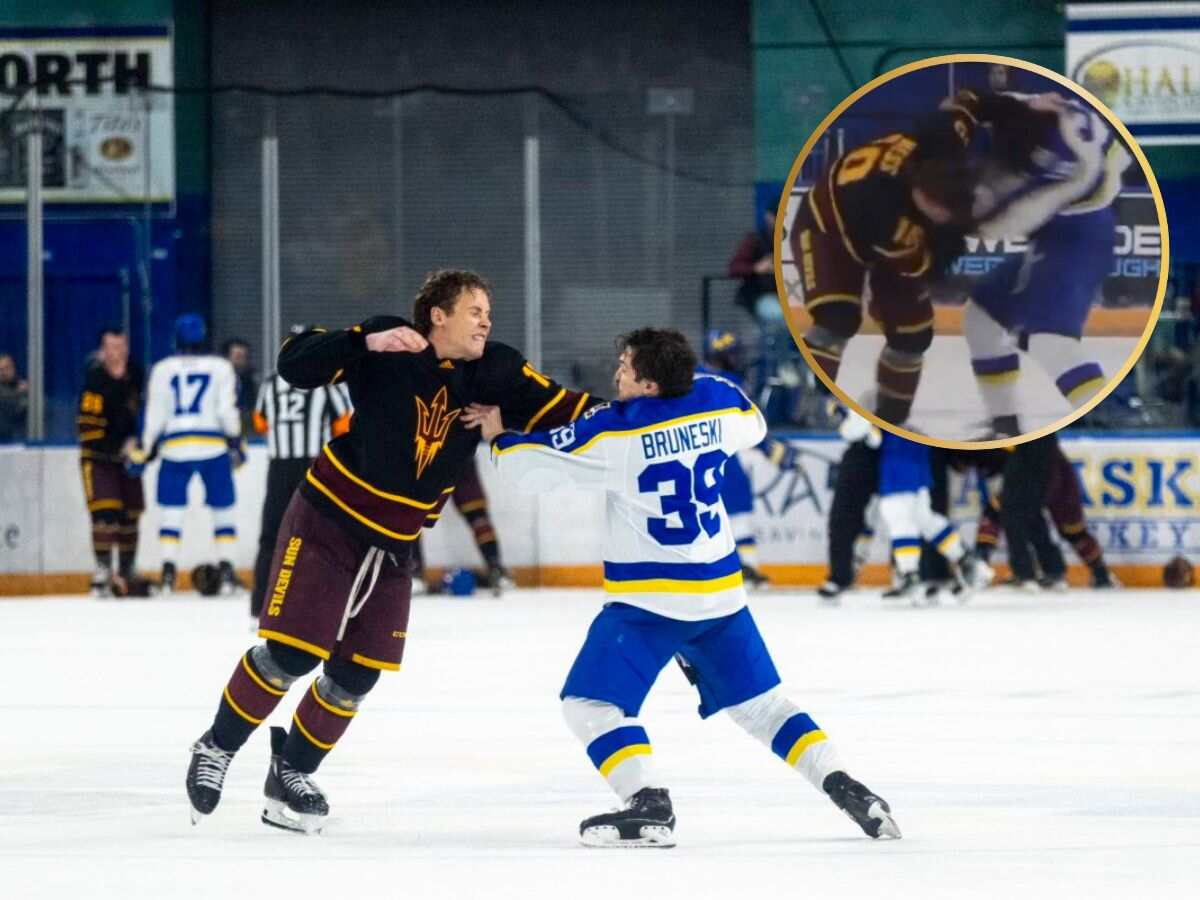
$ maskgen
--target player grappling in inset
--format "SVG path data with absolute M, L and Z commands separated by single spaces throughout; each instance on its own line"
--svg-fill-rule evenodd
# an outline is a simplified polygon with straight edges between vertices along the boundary
M 803 339 L 818 367 L 835 382 L 846 345 L 863 324 L 864 298 L 870 296 L 868 313 L 881 324 L 886 343 L 877 363 L 877 402 L 874 412 L 885 421 L 900 423 L 907 421 L 921 374 L 923 358 L 933 339 L 933 315 L 929 285 L 962 251 L 972 212 L 974 180 L 966 149 L 979 122 L 991 115 L 994 97 L 973 95 L 936 112 L 910 133 L 894 133 L 855 148 L 836 159 L 814 185 L 797 212 L 788 238 L 803 284 L 804 305 L 813 320 Z
M 964 328 L 979 389 L 995 436 L 1015 436 L 1021 432 L 1016 388 L 1020 363 L 1018 350 L 1026 352 L 1051 378 L 1073 409 L 1082 406 L 1103 388 L 1106 378 L 1092 348 L 1084 346 L 1081 339 L 1090 308 L 1112 266 L 1116 219 L 1112 204 L 1121 189 L 1122 175 L 1132 158 L 1104 118 L 1079 100 L 1052 93 L 1034 95 L 1007 94 L 1003 113 L 992 122 L 990 162 L 976 193 L 974 232 L 985 238 L 1029 239 L 1025 253 L 993 269 L 976 288 L 964 311 Z

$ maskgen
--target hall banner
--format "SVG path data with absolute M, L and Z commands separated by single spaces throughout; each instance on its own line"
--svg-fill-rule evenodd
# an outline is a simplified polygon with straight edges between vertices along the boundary
M 1200 144 L 1200 2 L 1136 2 L 1128 3 L 1068 4 L 1066 30 L 1066 73 L 1109 106 L 1141 144 Z

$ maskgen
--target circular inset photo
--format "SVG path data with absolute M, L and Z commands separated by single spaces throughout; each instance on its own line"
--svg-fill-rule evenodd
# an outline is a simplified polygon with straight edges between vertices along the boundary
M 1013 445 L 1065 426 L 1099 403 L 1129 372 L 1152 332 L 1167 284 L 1168 242 L 1163 204 L 1152 170 L 1125 126 L 1089 92 L 1059 74 L 1015 58 L 957 54 L 911 63 L 873 80 L 840 103 L 802 147 L 786 183 L 776 224 L 776 281 L 790 329 L 809 365 L 838 398 L 887 430 L 933 446 L 980 449 Z

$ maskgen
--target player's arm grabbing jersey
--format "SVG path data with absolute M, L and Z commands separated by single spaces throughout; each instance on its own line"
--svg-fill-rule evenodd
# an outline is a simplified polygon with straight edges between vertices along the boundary
M 163 458 L 181 462 L 209 459 L 227 453 L 230 441 L 240 436 L 240 417 L 236 401 L 236 374 L 230 361 L 214 355 L 174 355 L 160 361 L 151 369 L 141 447 L 146 453 L 156 450 Z
M 528 435 L 504 434 L 492 441 L 492 461 L 502 475 L 512 478 L 521 490 L 540 491 L 567 484 L 607 491 L 607 518 L 604 542 L 604 587 L 611 598 L 680 620 L 698 620 L 728 615 L 746 604 L 740 564 L 720 492 L 727 458 L 762 441 L 766 433 L 765 419 L 743 392 L 725 379 L 700 375 L 690 393 L 677 399 L 645 398 L 602 405 L 588 411 L 574 424 Z
M 1079 101 L 1051 95 L 1006 95 L 1023 109 L 1021 114 L 1009 117 L 995 126 L 995 142 L 1009 158 L 1006 163 L 1021 168 L 1015 176 L 999 176 L 979 193 L 977 232 L 984 237 L 1027 238 L 1058 215 L 1078 215 L 1108 208 L 1121 190 L 1122 174 L 1132 161 L 1131 155 L 1102 116 Z M 1054 113 L 1045 108 L 1047 96 L 1058 97 L 1059 109 Z

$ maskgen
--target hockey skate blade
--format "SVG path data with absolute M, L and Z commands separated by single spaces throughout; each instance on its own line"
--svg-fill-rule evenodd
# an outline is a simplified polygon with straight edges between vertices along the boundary
M 880 802 L 876 801 L 869 807 L 868 812 L 869 817 L 879 821 L 877 834 L 872 837 L 876 839 L 900 839 L 902 835 L 895 821 L 889 812 L 885 810 Z
M 191 823 L 194 826 L 198 825 L 207 815 L 199 811 L 193 806 L 189 806 L 189 810 Z
M 642 826 L 639 830 L 640 838 L 621 839 L 618 828 L 610 825 L 601 825 L 584 829 L 579 838 L 584 846 L 596 848 L 638 849 L 645 848 L 670 848 L 675 846 L 672 830 L 664 826 L 650 825 Z
M 281 829 L 309 836 L 316 836 L 321 834 L 327 817 L 308 814 L 291 813 L 283 802 L 267 798 L 264 802 L 264 806 L 261 818 L 262 823 Z

